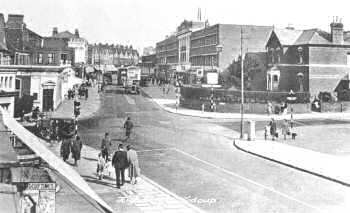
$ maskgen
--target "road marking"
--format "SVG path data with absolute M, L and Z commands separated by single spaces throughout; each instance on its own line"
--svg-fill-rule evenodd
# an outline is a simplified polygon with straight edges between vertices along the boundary
M 126 95 L 123 95 L 128 103 L 132 105 L 135 105 L 135 100 Z
M 165 151 L 174 150 L 174 148 L 160 148 L 158 149 L 154 149 L 144 150 L 140 150 L 136 152 L 145 152 L 160 151 Z
M 316 210 L 320 212 L 326 212 L 326 211 L 302 201 L 292 197 L 284 193 L 278 191 L 270 187 L 268 187 L 264 185 L 249 179 L 235 173 L 227 170 L 216 165 L 201 159 L 195 156 L 178 149 L 176 148 L 174 148 L 172 149 L 187 156 L 191 158 L 201 162 L 207 165 L 215 168 L 225 173 L 243 180 L 248 182 L 252 184 L 260 187 L 264 189 L 277 194 L 283 197 L 296 202 L 305 206 L 312 209 Z

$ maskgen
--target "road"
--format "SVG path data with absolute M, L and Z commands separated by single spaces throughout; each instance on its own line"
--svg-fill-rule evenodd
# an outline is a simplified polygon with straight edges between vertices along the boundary
M 114 147 L 124 139 L 122 124 L 127 115 L 131 117 L 135 125 L 134 132 L 127 144 L 132 144 L 138 152 L 142 173 L 149 178 L 204 210 L 208 212 L 233 212 L 237 213 L 256 212 L 306 212 L 344 212 L 350 208 L 350 192 L 349 188 L 334 182 L 250 155 L 234 148 L 232 144 L 234 137 L 238 137 L 239 133 L 235 127 L 238 121 L 188 117 L 164 112 L 149 99 L 137 95 L 133 96 L 111 93 L 105 93 L 102 99 L 102 106 L 94 118 L 81 121 L 80 133 L 85 143 L 96 148 L 100 148 L 100 143 L 105 131 L 110 132 Z

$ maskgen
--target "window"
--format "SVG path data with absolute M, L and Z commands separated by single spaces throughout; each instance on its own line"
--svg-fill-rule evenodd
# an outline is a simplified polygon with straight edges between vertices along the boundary
M 16 79 L 15 82 L 15 88 L 16 90 L 20 90 L 21 86 L 21 80 L 20 79 Z M 1 77 L 1 81 L 2 83 L 2 79 Z
M 9 88 L 12 88 L 12 83 L 13 77 L 9 77 Z
M 4 86 L 6 89 L 8 86 L 8 77 L 5 77 L 5 81 Z
M 43 57 L 42 53 L 38 53 L 37 58 L 37 62 L 38 64 L 42 64 L 43 62 Z
M 0 86 L 2 89 L 4 85 L 3 84 L 4 77 L 1 77 Z
M 347 53 L 347 65 L 350 66 L 350 53 Z
M 38 93 L 33 93 L 33 98 L 34 100 L 38 100 Z
M 273 82 L 278 82 L 278 76 L 277 75 L 273 75 Z
M 299 59 L 298 62 L 300 64 L 304 63 L 303 62 L 303 48 L 302 47 L 298 47 L 297 50 Z
M 54 63 L 54 54 L 53 53 L 49 53 L 48 56 L 48 64 L 50 64 Z

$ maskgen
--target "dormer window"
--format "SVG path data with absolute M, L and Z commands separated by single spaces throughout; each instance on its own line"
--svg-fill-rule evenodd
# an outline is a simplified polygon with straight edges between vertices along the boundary
M 274 48 L 270 48 L 270 52 L 271 62 L 273 65 L 275 62 L 275 49 Z
M 299 58 L 298 63 L 299 64 L 303 64 L 303 48 L 302 47 L 298 47 L 297 49 L 298 55 L 298 60 Z

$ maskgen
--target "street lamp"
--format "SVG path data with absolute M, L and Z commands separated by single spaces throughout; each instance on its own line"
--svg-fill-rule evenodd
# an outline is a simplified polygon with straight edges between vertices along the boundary
M 240 46 L 241 64 L 241 103 L 240 112 L 241 116 L 240 129 L 240 138 L 243 139 L 243 133 L 244 125 L 243 120 L 244 120 L 243 116 L 244 112 L 244 66 L 243 59 L 244 61 L 243 50 L 243 28 L 241 28 L 241 33 L 240 37 L 241 41 L 240 42 L 241 46 Z
M 294 90 L 290 90 L 289 95 L 288 93 L 286 100 L 287 98 L 287 103 L 288 101 L 291 105 L 291 128 L 293 128 L 293 105 L 292 105 L 296 100 L 297 98 L 294 92 L 292 91 Z

